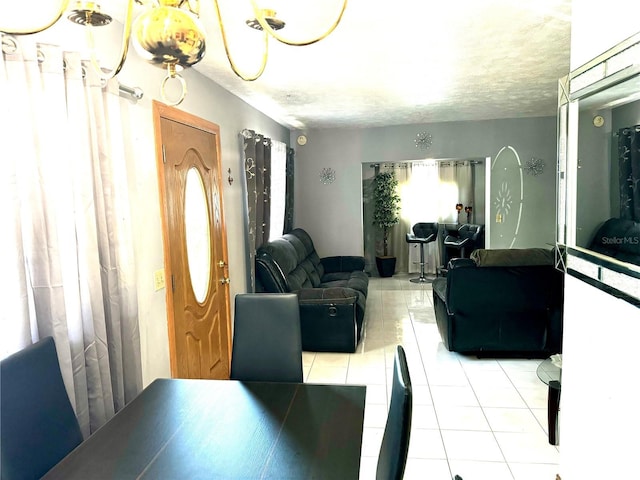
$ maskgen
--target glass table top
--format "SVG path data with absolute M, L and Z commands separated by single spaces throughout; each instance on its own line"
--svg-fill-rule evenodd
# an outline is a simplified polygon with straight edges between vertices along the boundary
M 552 380 L 561 384 L 562 368 L 558 364 L 558 356 L 554 355 L 554 356 L 548 358 L 541 362 L 537 368 L 536 372 L 539 379 L 543 382 L 548 385 Z M 561 356 L 560 358 L 560 364 L 561 366 Z

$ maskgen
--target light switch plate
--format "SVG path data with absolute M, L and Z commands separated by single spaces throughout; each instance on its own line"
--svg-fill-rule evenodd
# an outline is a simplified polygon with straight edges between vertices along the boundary
M 164 269 L 159 269 L 154 272 L 154 280 L 155 290 L 157 291 L 162 289 L 165 288 L 165 276 Z

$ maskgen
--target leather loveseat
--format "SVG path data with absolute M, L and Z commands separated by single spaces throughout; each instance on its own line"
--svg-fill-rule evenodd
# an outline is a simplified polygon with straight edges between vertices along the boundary
M 302 350 L 313 351 L 354 352 L 362 334 L 369 278 L 364 271 L 365 261 L 361 256 L 336 256 L 320 258 L 316 252 L 312 240 L 305 230 L 298 228 L 261 246 L 256 253 L 256 268 L 257 290 L 270 293 L 296 293 L 299 301 L 302 342 Z
M 564 275 L 554 267 L 554 255 L 552 250 L 538 249 L 518 249 L 490 250 L 478 249 L 472 254 L 470 259 L 451 259 L 446 277 L 435 279 L 433 283 L 433 299 L 437 326 L 444 344 L 449 351 L 485 355 L 543 357 L 562 351 L 562 316 Z

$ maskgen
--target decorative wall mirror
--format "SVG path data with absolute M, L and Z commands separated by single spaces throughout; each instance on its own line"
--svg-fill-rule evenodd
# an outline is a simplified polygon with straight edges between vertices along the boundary
M 567 272 L 632 303 L 640 306 L 640 35 L 636 35 L 572 72 L 560 81 L 559 92 L 557 243 L 560 255 L 558 266 Z

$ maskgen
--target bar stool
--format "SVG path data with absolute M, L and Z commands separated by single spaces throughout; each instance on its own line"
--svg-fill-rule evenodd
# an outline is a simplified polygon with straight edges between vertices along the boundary
M 464 224 L 459 227 L 457 236 L 449 235 L 446 236 L 444 241 L 445 255 L 445 267 L 450 259 L 458 257 L 463 258 L 468 258 L 473 250 L 478 248 L 483 230 L 483 225 L 468 224 Z
M 412 227 L 413 233 L 406 233 L 406 239 L 407 243 L 420 244 L 420 261 L 421 269 L 419 277 L 410 279 L 411 282 L 416 283 L 426 283 L 431 281 L 425 277 L 425 260 L 424 251 L 425 245 L 436 240 L 438 233 L 438 225 L 437 221 L 432 223 L 417 223 Z

